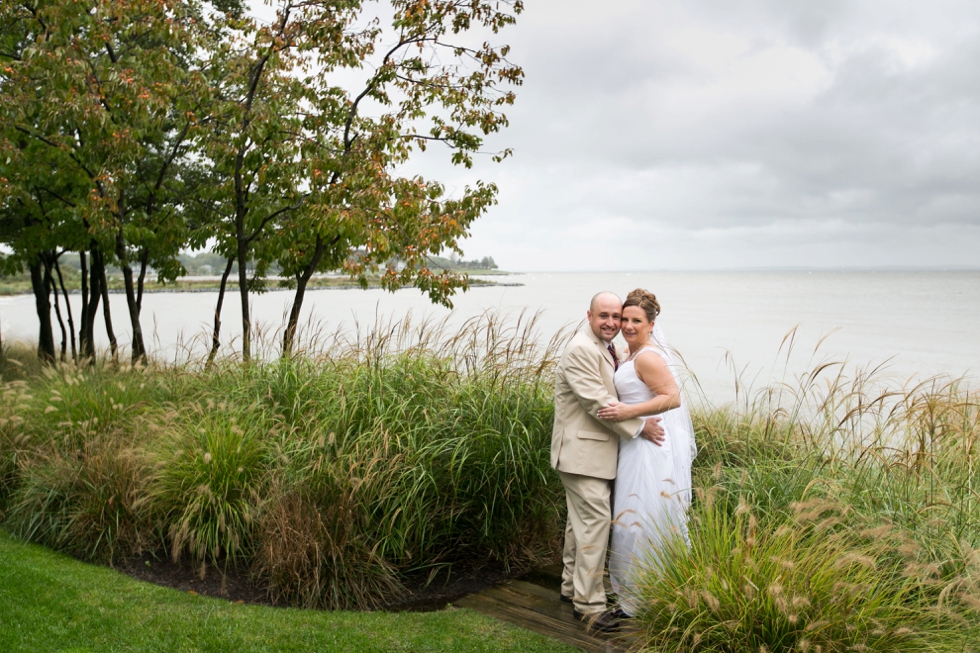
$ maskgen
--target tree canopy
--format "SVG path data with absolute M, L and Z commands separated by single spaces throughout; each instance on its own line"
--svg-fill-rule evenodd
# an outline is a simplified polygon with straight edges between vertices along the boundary
M 140 318 L 145 274 L 152 269 L 163 282 L 183 275 L 180 252 L 207 248 L 226 261 L 215 312 L 212 354 L 217 350 L 226 283 L 235 268 L 241 302 L 244 358 L 251 356 L 250 293 L 261 290 L 263 274 L 273 265 L 291 279 L 294 294 L 282 351 L 291 352 L 307 285 L 314 273 L 340 269 L 364 284 L 375 274 L 387 290 L 414 284 L 436 302 L 451 305 L 452 293 L 467 286 L 466 274 L 432 265 L 432 257 L 446 249 L 461 254 L 459 242 L 496 200 L 497 188 L 482 181 L 449 195 L 440 181 L 402 173 L 414 154 L 434 145 L 443 147 L 453 164 L 471 167 L 487 136 L 502 129 L 524 72 L 507 60 L 508 46 L 494 43 L 500 30 L 515 22 L 523 7 L 520 0 L 395 0 L 371 4 L 356 0 L 278 0 L 271 23 L 250 15 L 240 2 L 153 0 L 0 0 L 0 237 L 6 269 L 30 269 L 40 322 L 39 351 L 44 358 L 55 360 L 50 298 L 64 333 L 57 291 L 64 295 L 72 335 L 74 327 L 58 261 L 67 251 L 79 253 L 82 271 L 82 306 L 78 328 L 80 356 L 95 356 L 93 330 L 100 301 L 110 340 L 114 339 L 106 292 L 105 266 L 114 265 L 123 271 L 134 360 L 145 357 Z M 497 162 L 511 153 L 505 150 L 490 155 Z

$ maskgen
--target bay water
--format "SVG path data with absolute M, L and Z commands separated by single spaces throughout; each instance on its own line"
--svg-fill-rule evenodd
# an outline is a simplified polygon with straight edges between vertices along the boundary
M 495 276 L 493 280 L 507 285 L 476 287 L 454 297 L 454 311 L 432 305 L 418 290 L 406 289 L 393 293 L 375 289 L 322 289 L 308 291 L 301 320 L 307 333 L 364 330 L 381 320 L 401 319 L 408 314 L 457 329 L 467 318 L 493 310 L 513 320 L 522 312 L 538 315 L 537 330 L 543 342 L 559 330 L 581 324 L 591 298 L 597 291 L 610 290 L 623 297 L 636 287 L 654 291 L 663 309 L 659 322 L 672 346 L 679 351 L 706 398 L 717 405 L 734 399 L 737 378 L 743 391 L 777 381 L 789 381 L 821 362 L 845 362 L 848 370 L 881 366 L 880 374 L 898 382 L 922 380 L 938 375 L 965 377 L 973 388 L 980 364 L 980 272 L 821 271 L 735 272 L 535 273 Z M 205 353 L 209 341 L 217 292 L 148 293 L 144 298 L 143 325 L 149 351 L 159 359 L 176 360 Z M 37 322 L 32 296 L 0 297 L 0 325 L 3 341 L 37 342 Z M 253 319 L 269 344 L 277 342 L 292 299 L 292 291 L 275 291 L 253 296 Z M 228 352 L 240 345 L 240 306 L 236 292 L 227 293 L 223 312 L 222 342 Z M 124 295 L 110 295 L 115 329 L 122 345 L 129 339 Z M 98 321 L 99 346 L 108 345 L 102 320 Z M 76 320 L 80 309 L 80 295 L 70 296 Z

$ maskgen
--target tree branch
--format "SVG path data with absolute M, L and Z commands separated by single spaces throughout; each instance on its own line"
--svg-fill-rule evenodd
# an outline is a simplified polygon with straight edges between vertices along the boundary
M 59 194 L 46 187 L 42 186 L 35 186 L 36 190 L 41 190 L 46 192 L 56 199 L 60 201 L 64 204 L 70 207 L 75 208 L 78 206 L 75 203 L 63 197 Z
M 41 135 L 35 133 L 21 126 L 14 126 L 14 129 L 32 138 L 34 138 L 56 149 L 63 151 L 89 176 L 90 180 L 95 180 L 95 176 L 77 157 L 73 152 Z
M 275 211 L 264 218 L 249 237 L 246 239 L 246 243 L 250 243 L 256 238 L 261 235 L 266 225 L 278 216 L 290 211 L 297 210 L 302 206 L 309 194 L 305 194 L 297 204 L 283 207 Z

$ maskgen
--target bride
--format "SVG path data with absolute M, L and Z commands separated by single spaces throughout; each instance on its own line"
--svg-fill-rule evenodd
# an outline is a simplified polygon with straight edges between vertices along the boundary
M 620 443 L 613 509 L 613 524 L 609 563 L 610 582 L 620 601 L 620 608 L 626 617 L 636 614 L 636 575 L 640 567 L 655 567 L 660 563 L 658 552 L 666 539 L 678 536 L 689 542 L 686 522 L 691 493 L 691 465 L 695 452 L 693 427 L 687 406 L 682 403 L 677 374 L 663 334 L 655 322 L 661 310 L 656 297 L 648 291 L 637 289 L 630 293 L 623 305 L 621 333 L 629 345 L 629 355 L 615 373 L 615 383 L 620 402 L 599 411 L 599 418 L 615 421 L 661 414 L 666 437 L 661 446 L 640 437 Z

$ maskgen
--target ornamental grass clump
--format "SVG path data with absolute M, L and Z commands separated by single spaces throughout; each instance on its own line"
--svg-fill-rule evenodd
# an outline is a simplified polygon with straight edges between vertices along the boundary
M 18 464 L 26 445 L 26 438 L 23 429 L 25 420 L 24 415 L 32 398 L 28 391 L 28 384 L 22 380 L 5 384 L 0 389 L 0 519 L 4 516 L 10 496 L 20 479 Z
M 45 367 L 30 383 L 30 400 L 21 413 L 26 418 L 20 429 L 22 435 L 30 445 L 37 447 L 53 446 L 65 451 L 78 449 L 95 437 L 108 436 L 122 443 L 139 444 L 144 436 L 147 415 L 160 412 L 165 390 L 161 370 L 139 367 L 102 365 L 90 368 L 67 362 L 54 367 Z
M 819 370 L 832 373 L 821 383 L 817 373 L 808 373 L 795 389 L 786 384 L 776 392 L 768 388 L 740 410 L 704 411 L 695 418 L 702 448 L 695 473 L 701 486 L 722 485 L 728 497 L 741 496 L 769 516 L 790 514 L 792 504 L 817 495 L 839 498 L 850 506 L 848 521 L 857 527 L 885 519 L 914 539 L 933 563 L 944 565 L 960 556 L 961 542 L 980 547 L 980 496 L 975 475 L 980 454 L 980 394 L 966 390 L 959 381 L 934 379 L 907 387 L 861 373 L 848 380 L 840 370 L 824 364 Z M 737 421 L 738 427 L 726 429 L 716 427 L 721 420 Z
M 374 553 L 404 573 L 423 572 L 458 561 L 477 563 L 492 560 L 521 565 L 552 556 L 563 500 L 551 474 L 547 451 L 551 427 L 552 368 L 561 336 L 544 349 L 535 344 L 532 319 L 508 327 L 489 314 L 450 334 L 429 323 L 382 324 L 354 339 L 338 335 L 326 349 L 264 365 L 221 364 L 201 376 L 185 375 L 180 379 L 182 396 L 199 399 L 217 392 L 234 405 L 256 406 L 277 429 L 274 478 L 282 489 L 306 479 L 304 444 L 329 438 L 328 459 L 357 485 L 356 504 L 363 513 L 363 529 Z
M 651 560 L 639 584 L 640 610 L 635 620 L 642 631 L 642 644 L 657 651 L 722 651 L 731 653 L 768 651 L 833 652 L 963 651 L 970 641 L 969 629 L 962 625 L 974 618 L 972 587 L 943 581 L 938 570 L 915 562 L 916 547 L 908 547 L 909 536 L 887 525 L 859 530 L 845 526 L 849 508 L 824 499 L 793 504 L 793 515 L 769 519 L 743 501 L 733 513 L 727 508 L 730 501 L 718 500 L 725 490 L 714 487 L 705 497 L 691 524 L 691 548 L 678 539 L 670 543 L 661 561 Z
M 75 451 L 50 446 L 38 451 L 20 453 L 20 481 L 10 496 L 8 511 L 4 525 L 10 532 L 22 538 L 62 550 L 80 559 L 113 563 L 120 558 L 140 552 L 146 545 L 151 529 L 145 498 L 150 469 L 144 456 L 109 436 L 93 437 Z
M 0 382 L 8 382 L 28 379 L 36 377 L 40 374 L 44 367 L 37 355 L 36 347 L 31 347 L 22 343 L 5 344 L 0 347 Z
M 358 488 L 341 470 L 325 469 L 321 473 L 286 488 L 275 487 L 257 523 L 257 545 L 252 564 L 253 572 L 268 583 L 269 596 L 273 603 L 312 608 L 343 609 L 362 609 L 375 608 L 400 598 L 404 593 L 397 569 L 378 553 L 367 535 L 370 531 L 364 523 L 366 514 L 359 502 Z
M 972 651 L 980 637 L 977 548 L 980 543 L 980 506 L 973 476 L 980 439 L 980 396 L 956 380 L 933 379 L 910 386 L 862 369 L 848 377 L 843 363 L 821 363 L 795 381 L 776 384 L 753 395 L 742 394 L 736 407 L 697 410 L 694 416 L 700 448 L 694 483 L 702 489 L 691 511 L 691 547 L 674 541 L 661 558 L 649 560 L 638 578 L 643 595 L 639 642 L 656 650 L 743 651 Z
M 150 474 L 140 443 L 145 432 L 145 377 L 142 370 L 97 368 L 88 371 L 69 363 L 53 368 L 44 368 L 30 384 L 20 381 L 7 384 L 5 407 L 10 413 L 0 425 L 0 470 L 3 486 L 0 496 L 6 507 L 6 528 L 24 538 L 58 548 L 82 559 L 110 562 L 142 550 L 151 533 L 145 501 Z
M 383 537 L 398 514 L 377 518 L 375 509 L 381 496 L 399 497 L 399 482 L 405 474 L 402 456 L 385 447 L 380 438 L 365 438 L 345 451 L 340 447 L 336 434 L 319 431 L 310 435 L 295 432 L 275 443 L 273 457 L 277 461 L 257 524 L 256 547 L 252 561 L 252 572 L 268 584 L 270 598 L 276 603 L 332 609 L 373 608 L 398 600 L 405 594 L 402 573 L 406 567 L 397 565 L 381 551 Z
M 261 502 L 268 465 L 267 453 L 269 433 L 263 414 L 245 407 L 211 403 L 184 406 L 171 425 L 153 445 L 151 457 L 156 467 L 149 498 L 155 517 L 164 528 L 172 557 L 178 561 L 185 552 L 204 574 L 207 564 L 235 563 L 251 554 L 255 521 Z

